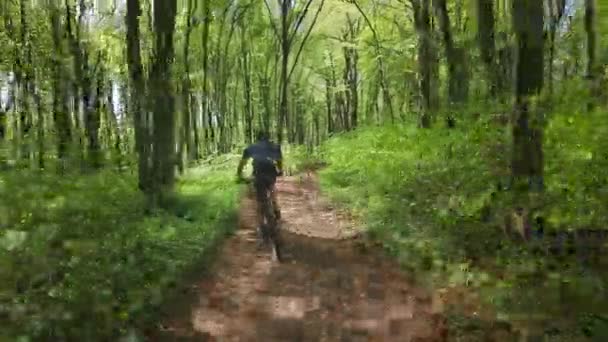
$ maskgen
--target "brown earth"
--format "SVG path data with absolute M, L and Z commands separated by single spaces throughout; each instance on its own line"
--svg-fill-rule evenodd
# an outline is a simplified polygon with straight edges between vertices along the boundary
M 281 226 L 286 260 L 281 264 L 272 261 L 269 249 L 257 248 L 255 228 L 255 204 L 251 196 L 244 196 L 241 207 L 239 230 L 225 242 L 208 276 L 203 276 L 194 284 L 192 294 L 185 302 L 175 302 L 161 325 L 161 332 L 150 338 L 151 341 L 260 341 L 264 342 L 319 341 L 447 341 L 447 326 L 441 298 L 414 284 L 410 276 L 380 250 L 374 248 L 363 250 L 357 247 L 359 238 L 352 220 L 327 205 L 319 195 L 314 176 L 282 178 L 277 185 L 283 221 Z

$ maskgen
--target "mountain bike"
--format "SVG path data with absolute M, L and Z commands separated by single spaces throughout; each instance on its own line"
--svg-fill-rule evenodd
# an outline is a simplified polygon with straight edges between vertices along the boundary
M 255 191 L 256 195 L 258 210 L 262 210 L 264 222 L 260 228 L 263 242 L 266 246 L 270 241 L 272 249 L 273 257 L 277 262 L 282 262 L 282 247 L 279 230 L 278 222 L 271 197 L 271 190 L 265 188 L 260 197 L 257 193 L 258 190 L 261 190 L 262 186 L 255 186 L 255 180 L 252 178 L 239 179 L 239 183 L 247 183 L 251 190 Z

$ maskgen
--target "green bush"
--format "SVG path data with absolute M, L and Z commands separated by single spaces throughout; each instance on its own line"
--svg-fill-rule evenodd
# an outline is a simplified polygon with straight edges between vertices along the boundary
M 500 229 L 502 216 L 512 204 L 510 192 L 497 191 L 508 179 L 510 151 L 510 130 L 483 116 L 479 121 L 463 119 L 456 129 L 435 128 L 424 130 L 411 124 L 363 128 L 331 138 L 322 146 L 320 154 L 329 165 L 321 173 L 322 190 L 334 201 L 359 214 L 364 219 L 369 235 L 382 241 L 389 252 L 397 257 L 405 266 L 426 271 L 437 284 L 476 286 L 497 308 L 501 315 L 513 317 L 522 312 L 540 312 L 548 318 L 567 310 L 579 313 L 601 312 L 600 306 L 590 308 L 590 303 L 603 303 L 605 272 L 576 264 L 576 260 L 566 260 L 565 264 L 550 258 L 535 256 L 506 241 Z M 603 228 L 600 224 L 608 217 L 607 175 L 604 171 L 608 165 L 608 127 L 605 120 L 606 112 L 581 113 L 565 111 L 548 114 L 544 143 L 546 192 L 541 196 L 533 198 L 550 229 Z M 486 210 L 496 213 L 493 220 L 481 220 Z
M 0 338 L 29 340 L 110 340 L 134 331 L 153 320 L 155 310 L 170 293 L 184 273 L 201 262 L 233 226 L 230 221 L 235 217 L 238 187 L 233 182 L 233 165 L 219 162 L 192 170 L 179 180 L 175 201 L 170 209 L 148 215 L 144 214 L 144 198 L 137 190 L 135 176 L 124 173 L 104 172 L 94 175 L 60 178 L 44 173 L 4 173 L 0 175 L 0 208 L 5 214 L 0 242 L 0 267 L 2 271 L 0 285 L 0 318 L 3 327 Z

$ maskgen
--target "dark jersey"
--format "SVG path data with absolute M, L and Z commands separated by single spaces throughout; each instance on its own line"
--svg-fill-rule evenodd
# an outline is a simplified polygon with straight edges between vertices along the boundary
M 245 159 L 251 158 L 255 175 L 266 175 L 276 177 L 277 175 L 277 170 L 274 162 L 282 159 L 282 153 L 280 145 L 272 143 L 268 141 L 262 141 L 250 145 L 244 150 L 243 157 Z

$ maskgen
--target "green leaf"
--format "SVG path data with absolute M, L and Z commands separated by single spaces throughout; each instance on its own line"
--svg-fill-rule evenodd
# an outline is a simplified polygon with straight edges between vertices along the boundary
M 21 247 L 26 241 L 28 236 L 28 232 L 15 230 L 6 230 L 4 234 L 0 239 L 0 246 L 6 250 L 11 251 Z

